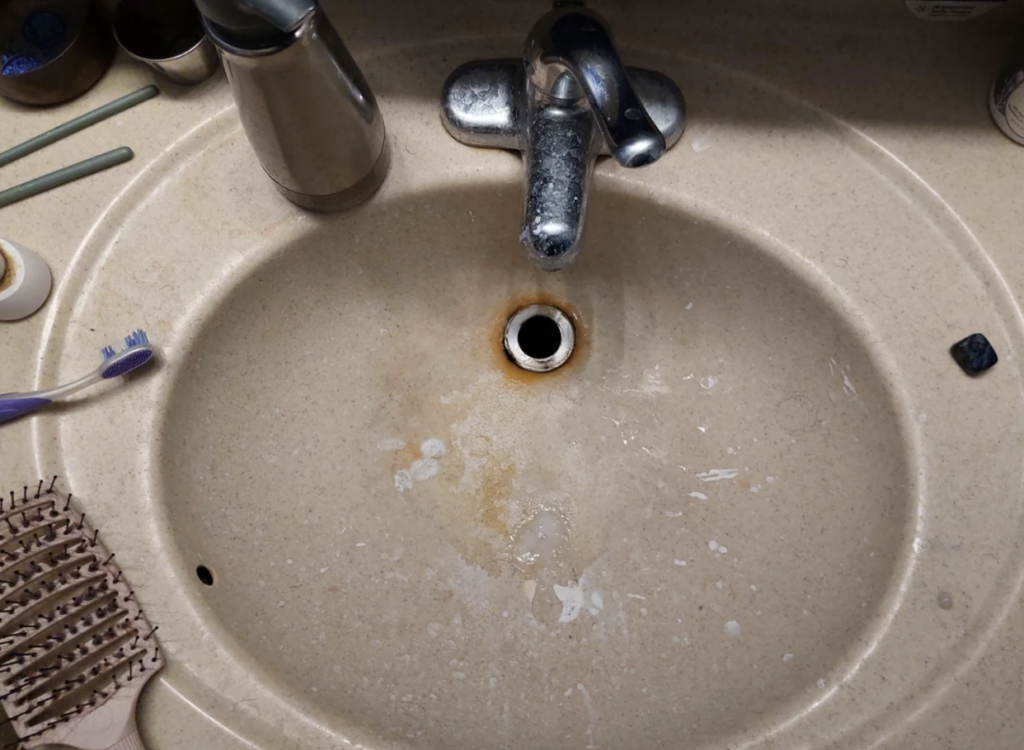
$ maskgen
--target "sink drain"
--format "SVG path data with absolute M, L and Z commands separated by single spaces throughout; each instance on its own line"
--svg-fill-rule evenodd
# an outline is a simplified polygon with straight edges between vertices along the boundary
M 575 343 L 575 331 L 570 318 L 558 308 L 543 304 L 532 304 L 517 311 L 506 324 L 504 335 L 504 348 L 511 361 L 523 369 L 534 372 L 550 372 L 564 365 L 571 356 Z

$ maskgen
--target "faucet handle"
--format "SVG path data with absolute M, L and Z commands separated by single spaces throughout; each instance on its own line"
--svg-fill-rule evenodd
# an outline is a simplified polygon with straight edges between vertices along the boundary
M 527 74 L 534 87 L 552 99 L 571 100 L 585 97 L 594 113 L 612 156 L 624 167 L 641 167 L 656 161 L 666 150 L 665 139 L 642 104 L 617 53 L 606 23 L 600 16 L 577 2 L 556 2 L 554 9 L 538 21 L 527 39 L 524 62 Z M 572 81 L 567 81 L 566 73 L 571 74 Z

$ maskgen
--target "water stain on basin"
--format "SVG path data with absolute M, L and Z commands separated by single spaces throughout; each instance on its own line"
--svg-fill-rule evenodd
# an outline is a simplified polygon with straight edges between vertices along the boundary
M 684 211 L 596 191 L 584 250 L 574 267 L 552 278 L 530 268 L 515 240 L 520 198 L 515 185 L 376 201 L 351 214 L 310 223 L 310 233 L 240 281 L 197 332 L 164 416 L 160 476 L 174 537 L 186 559 L 199 558 L 218 574 L 215 588 L 195 584 L 237 651 L 301 708 L 331 718 L 351 742 L 462 750 L 484 747 L 672 747 L 728 740 L 754 717 L 784 716 L 859 654 L 906 552 L 909 509 L 906 448 L 885 379 L 836 305 L 770 248 Z M 536 376 L 513 367 L 502 350 L 500 328 L 515 308 L 544 300 L 576 315 L 583 347 L 562 370 Z M 472 235 L 450 233 L 469 209 L 475 218 Z

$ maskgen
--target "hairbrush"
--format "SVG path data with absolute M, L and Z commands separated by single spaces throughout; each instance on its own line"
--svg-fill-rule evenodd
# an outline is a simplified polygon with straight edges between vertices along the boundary
M 98 534 L 71 505 L 71 495 L 63 496 L 55 490 L 56 476 L 47 486 L 23 487 L 0 498 L 0 701 L 25 750 L 49 743 L 87 750 L 145 750 L 135 722 L 135 705 L 145 684 L 164 665 L 154 633 L 111 554 L 99 543 Z

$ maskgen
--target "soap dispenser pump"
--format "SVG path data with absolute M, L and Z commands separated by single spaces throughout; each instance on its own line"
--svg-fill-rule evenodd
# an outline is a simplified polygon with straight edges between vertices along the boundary
M 208 34 L 218 48 L 245 132 L 263 168 L 284 196 L 299 206 L 321 212 L 346 209 L 372 196 L 387 174 L 389 158 L 383 119 L 371 89 L 317 0 L 196 0 Z

